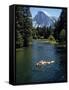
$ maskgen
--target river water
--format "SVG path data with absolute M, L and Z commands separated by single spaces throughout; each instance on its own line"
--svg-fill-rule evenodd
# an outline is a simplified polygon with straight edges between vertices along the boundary
M 34 40 L 31 46 L 30 47 L 26 47 L 22 49 L 16 50 L 16 82 L 19 83 L 36 83 L 47 82 L 45 83 L 52 82 L 62 82 L 66 81 L 66 72 L 67 66 L 66 62 L 67 64 L 66 55 L 66 47 L 62 47 L 59 45 L 55 45 L 47 43 L 44 43 L 38 40 Z M 43 60 L 49 62 L 54 61 L 54 63 L 43 65 L 40 67 L 36 67 L 36 63 L 40 61 Z

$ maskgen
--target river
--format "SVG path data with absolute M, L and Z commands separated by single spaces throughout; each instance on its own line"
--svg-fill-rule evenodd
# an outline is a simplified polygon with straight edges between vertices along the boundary
M 66 47 L 60 47 L 59 45 L 55 45 L 47 43 L 44 43 L 38 40 L 34 40 L 32 43 L 32 45 L 28 47 L 24 47 L 24 48 L 16 50 L 16 83 L 34 83 L 47 82 L 45 83 L 52 82 L 62 82 L 66 81 L 66 71 L 67 67 L 66 52 Z M 55 62 L 51 64 L 47 64 L 41 67 L 36 67 L 36 63 L 42 60 L 46 61 L 48 62 L 53 61 Z

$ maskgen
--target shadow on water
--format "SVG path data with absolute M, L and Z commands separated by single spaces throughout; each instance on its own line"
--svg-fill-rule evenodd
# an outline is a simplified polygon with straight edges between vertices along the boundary
M 67 51 L 66 47 L 56 47 L 56 49 L 55 49 L 58 56 L 59 56 L 60 60 L 59 61 L 60 69 L 63 74 L 64 80 L 65 82 L 67 79 Z
M 31 53 L 31 47 L 27 47 L 20 50 L 17 50 L 16 53 L 16 82 L 19 83 L 27 83 L 31 82 L 31 76 L 32 68 L 31 64 L 32 66 L 32 61 L 31 56 L 32 58 Z

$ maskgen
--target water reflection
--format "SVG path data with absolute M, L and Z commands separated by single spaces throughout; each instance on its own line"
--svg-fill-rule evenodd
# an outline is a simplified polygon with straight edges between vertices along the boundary
M 60 46 L 54 48 L 57 48 L 55 49 L 58 56 L 59 56 L 60 60 L 59 61 L 60 69 L 63 75 L 62 74 L 62 78 L 65 82 L 67 78 L 67 51 L 66 47 L 58 47 Z
M 63 50 L 61 46 L 59 50 L 55 45 L 53 45 L 39 42 L 39 44 L 36 40 L 33 45 L 32 54 L 33 54 L 32 57 L 32 64 L 33 62 L 32 68 L 33 72 L 32 70 L 32 81 L 37 82 L 52 82 L 65 81 L 66 79 L 66 74 L 65 76 L 66 72 L 65 67 L 64 68 L 63 63 L 60 62 L 63 60 L 63 57 L 65 61 L 66 57 L 65 55 L 67 55 L 66 54 L 64 50 L 64 47 Z M 47 64 L 45 66 L 45 64 L 41 66 L 41 65 L 37 68 L 35 67 L 35 63 L 40 62 L 40 60 L 45 60 L 45 62 L 49 62 L 53 61 L 56 63 L 52 64 L 48 65 L 50 64 Z M 64 56 L 63 54 L 64 54 L 65 54 Z M 64 71 L 65 69 L 65 73 Z M 65 64 L 66 66 L 66 63 Z
M 22 49 L 18 49 L 16 52 L 16 79 L 17 83 L 28 83 L 32 82 L 30 83 L 35 82 L 53 82 L 66 81 L 66 73 L 67 67 L 66 52 L 66 47 L 62 48 L 64 47 L 60 47 L 46 43 L 42 43 L 38 41 L 34 40 L 36 41 L 33 41 L 33 42 L 32 46 L 31 46 L 27 48 L 27 47 Z
M 16 57 L 16 79 L 17 83 L 27 83 L 31 82 L 31 79 L 32 75 L 31 77 L 32 69 L 32 60 L 31 56 L 32 58 L 31 54 L 32 56 L 31 51 L 31 47 L 26 48 L 28 47 L 21 49 L 22 50 L 17 50 Z

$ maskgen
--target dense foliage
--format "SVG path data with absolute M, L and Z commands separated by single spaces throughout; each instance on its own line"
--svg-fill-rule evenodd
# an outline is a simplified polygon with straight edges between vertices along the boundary
M 54 36 L 57 40 L 62 41 L 66 41 L 66 37 L 67 27 L 67 13 L 66 9 L 63 9 L 58 20 L 55 24 Z M 62 34 L 61 35 L 61 33 L 62 33 Z M 64 38 L 64 39 L 63 40 L 63 38 Z
M 44 39 L 48 40 L 46 39 L 51 40 L 52 38 L 53 42 L 55 40 L 60 43 L 61 42 L 65 43 L 66 39 L 67 25 L 67 13 L 66 9 L 62 9 L 62 11 L 59 18 L 57 19 L 59 20 L 55 20 L 54 27 L 54 29 L 52 26 L 46 27 L 47 26 L 39 27 L 39 26 L 35 28 L 36 27 L 33 27 L 32 23 L 32 19 L 30 9 L 29 7 L 25 7 L 19 6 L 17 7 L 16 8 L 16 47 L 18 48 L 25 47 L 29 46 L 32 41 L 32 39 Z
M 30 45 L 29 44 L 32 30 L 32 23 L 30 9 L 28 7 L 24 7 L 20 6 L 22 7 L 19 6 L 17 7 L 16 8 L 16 47 L 21 47 Z

